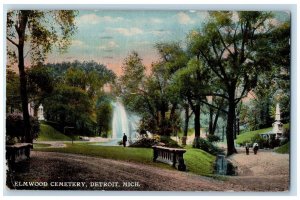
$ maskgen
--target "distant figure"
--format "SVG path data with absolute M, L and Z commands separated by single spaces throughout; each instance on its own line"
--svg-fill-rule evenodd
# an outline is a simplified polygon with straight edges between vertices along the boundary
M 125 133 L 124 132 L 123 139 L 123 146 L 126 147 L 127 137 Z
M 254 155 L 255 153 L 256 155 L 259 147 L 258 143 L 254 143 L 253 146 Z
M 245 149 L 246 147 L 246 155 L 249 155 L 249 144 L 247 142 Z

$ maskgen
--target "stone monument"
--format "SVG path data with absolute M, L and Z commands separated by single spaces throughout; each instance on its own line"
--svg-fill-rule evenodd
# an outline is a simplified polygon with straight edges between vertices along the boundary
M 43 107 L 41 103 L 40 106 L 38 108 L 38 120 L 40 121 L 41 120 L 45 120 L 44 116 Z
M 283 123 L 281 121 L 280 112 L 280 108 L 278 102 L 276 105 L 275 120 L 276 121 L 272 124 L 273 128 L 273 134 L 276 134 L 275 138 L 278 139 L 282 138 L 283 136 L 283 131 L 284 133 L 283 127 Z

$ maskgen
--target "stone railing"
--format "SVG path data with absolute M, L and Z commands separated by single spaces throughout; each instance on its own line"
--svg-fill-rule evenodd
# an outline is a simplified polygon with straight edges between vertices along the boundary
M 32 147 L 34 146 L 30 143 L 16 143 L 18 144 L 10 145 L 6 145 L 6 158 L 9 164 L 13 164 L 23 160 L 29 159 L 30 157 L 30 149 L 34 148 Z
M 186 151 L 185 149 L 173 148 L 164 147 L 160 146 L 153 146 L 153 161 L 155 162 L 157 161 L 169 164 L 176 168 L 180 171 L 186 171 L 186 165 L 184 164 L 184 160 L 183 155 Z

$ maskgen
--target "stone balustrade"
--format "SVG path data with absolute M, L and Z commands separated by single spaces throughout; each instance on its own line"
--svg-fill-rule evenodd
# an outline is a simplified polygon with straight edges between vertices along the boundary
M 173 148 L 164 147 L 160 146 L 153 146 L 153 162 L 155 162 L 157 161 L 172 165 L 172 166 L 180 171 L 186 171 L 186 165 L 184 164 L 184 160 L 183 155 L 186 151 L 185 149 Z
M 9 164 L 13 164 L 23 160 L 29 159 L 30 157 L 30 149 L 34 148 L 32 147 L 34 146 L 30 143 L 16 143 L 18 144 L 10 145 L 6 145 L 6 158 Z

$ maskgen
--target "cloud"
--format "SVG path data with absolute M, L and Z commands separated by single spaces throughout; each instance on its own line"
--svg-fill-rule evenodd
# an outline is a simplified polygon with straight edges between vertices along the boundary
M 113 37 L 111 36 L 100 36 L 100 39 L 104 39 L 102 40 L 109 39 L 113 39 Z
M 99 16 L 95 14 L 86 14 L 81 16 L 76 19 L 76 23 L 80 25 L 85 24 L 91 24 L 93 25 L 101 23 L 110 23 L 119 22 L 125 19 L 121 17 L 119 17 L 103 16 Z
M 83 41 L 79 40 L 72 40 L 71 43 L 72 46 L 75 47 L 87 47 L 87 46 Z
M 150 34 L 158 36 L 167 35 L 168 35 L 172 32 L 165 30 L 152 30 L 154 31 L 149 31 Z
M 278 26 L 282 23 L 280 21 L 274 18 L 270 19 L 268 19 L 267 22 L 269 25 L 274 26 Z
M 177 15 L 178 21 L 181 25 L 182 24 L 188 25 L 186 24 L 191 24 L 195 23 L 190 17 L 190 16 L 183 12 L 179 12 Z
M 100 44 L 99 49 L 105 50 L 109 50 L 114 49 L 119 47 L 119 45 L 114 41 L 109 41 L 109 42 L 103 45 L 101 45 Z
M 164 23 L 162 22 L 164 21 L 158 18 L 152 18 L 149 20 L 151 23 L 158 24 Z
M 110 28 L 109 31 L 110 31 L 121 34 L 127 36 L 131 36 L 135 35 L 142 34 L 144 31 L 138 28 L 134 27 L 132 28 Z

